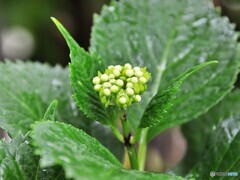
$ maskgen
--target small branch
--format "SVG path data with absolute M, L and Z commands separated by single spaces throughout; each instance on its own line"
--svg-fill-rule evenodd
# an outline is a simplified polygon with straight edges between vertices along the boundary
M 144 171 L 145 167 L 146 158 L 147 148 L 147 142 L 148 128 L 144 128 L 146 129 L 142 129 L 142 131 L 139 143 L 138 155 L 139 169 L 140 171 Z

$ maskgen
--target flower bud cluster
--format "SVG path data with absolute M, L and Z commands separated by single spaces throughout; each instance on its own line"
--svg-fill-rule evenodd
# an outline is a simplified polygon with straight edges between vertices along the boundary
M 149 80 L 151 75 L 146 68 L 134 67 L 128 63 L 123 66 L 119 65 L 113 66 L 108 66 L 104 73 L 98 72 L 98 76 L 94 77 L 92 81 L 94 85 L 94 90 L 98 92 L 102 103 L 107 107 L 107 106 L 111 105 L 120 107 L 125 108 L 131 105 L 132 103 L 141 101 L 141 95 L 147 88 L 146 84 Z

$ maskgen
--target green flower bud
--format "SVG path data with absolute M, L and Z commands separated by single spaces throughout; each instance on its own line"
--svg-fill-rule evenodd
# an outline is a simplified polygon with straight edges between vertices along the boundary
M 108 88 L 109 88 L 113 85 L 112 84 L 108 82 L 104 82 L 106 83 L 103 83 L 103 87 Z
M 126 84 L 127 89 L 128 88 L 133 88 L 133 83 L 129 82 Z
M 116 81 L 116 85 L 119 85 L 117 86 L 122 87 L 124 84 L 123 80 L 119 79 Z
M 112 65 L 108 66 L 108 69 L 113 69 L 114 67 L 115 66 Z
M 132 77 L 131 80 L 131 82 L 135 84 L 136 83 L 138 82 L 138 78 L 136 77 Z
M 131 88 L 127 88 L 126 91 L 127 95 L 131 96 L 134 95 L 134 90 Z
M 128 63 L 124 65 L 125 68 L 130 69 L 133 67 Z
M 108 81 L 109 78 L 107 74 L 102 74 L 100 78 L 102 82 L 103 81 L 104 82 Z
M 120 71 L 116 69 L 115 70 L 114 68 L 113 73 L 115 76 L 115 77 L 119 77 L 120 75 Z
M 128 63 L 123 66 L 117 65 L 113 66 L 109 66 L 102 74 L 99 70 L 98 72 L 98 76 L 94 77 L 92 81 L 94 85 L 94 90 L 98 92 L 100 97 L 101 101 L 106 107 L 110 105 L 117 106 L 121 108 L 126 108 L 132 104 L 132 103 L 141 101 L 141 95 L 147 88 L 146 82 L 147 83 L 151 75 L 146 68 L 134 67 L 134 68 Z
M 119 99 L 119 103 L 122 104 L 126 104 L 127 102 L 127 98 L 125 97 L 120 97 Z
M 115 85 L 113 85 L 112 87 L 111 85 L 110 91 L 113 93 L 117 93 L 119 91 L 119 87 Z
M 140 67 L 135 67 L 133 68 L 135 72 L 140 71 Z
M 94 90 L 98 92 L 100 91 L 102 86 L 99 84 L 98 84 L 94 86 Z
M 123 67 L 119 65 L 116 65 L 115 68 L 116 69 L 120 71 L 122 71 Z
M 108 75 L 109 79 L 114 79 L 115 77 L 115 75 L 114 74 L 110 74 Z
M 103 95 L 108 96 L 112 95 L 111 94 L 111 93 L 110 89 L 106 88 L 104 89 L 103 90 Z
M 115 84 L 116 82 L 116 80 L 114 79 L 110 79 L 110 81 L 108 81 L 112 84 Z
M 96 84 L 95 85 L 100 83 L 101 81 L 99 77 L 94 77 L 92 81 L 94 83 L 92 84 Z
M 140 95 L 136 95 L 134 98 L 135 103 L 136 102 L 140 102 L 141 100 L 141 96 Z
M 139 69 L 139 71 L 136 71 L 135 74 L 136 77 L 142 77 L 143 75 L 143 71 L 142 73 Z
M 140 77 L 139 80 L 140 82 L 145 84 L 147 81 L 145 77 Z
M 126 76 L 128 77 L 132 77 L 134 75 L 134 71 L 131 69 L 127 69 L 126 72 Z

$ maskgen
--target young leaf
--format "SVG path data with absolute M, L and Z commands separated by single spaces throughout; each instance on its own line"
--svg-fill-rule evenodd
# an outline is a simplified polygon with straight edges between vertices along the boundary
M 37 148 L 36 153 L 41 155 L 41 166 L 61 165 L 64 169 L 67 178 L 82 179 L 107 179 L 128 179 L 167 179 L 182 179 L 182 178 L 175 176 L 164 174 L 150 173 L 146 172 L 132 171 L 128 171 L 123 168 L 118 160 L 104 147 L 97 141 L 82 131 L 71 126 L 63 123 L 48 121 L 50 122 L 40 122 L 36 123 L 33 127 L 33 132 L 32 136 L 35 142 L 34 144 Z
M 95 52 L 103 56 L 103 64 L 122 64 L 128 62 L 136 66 L 147 66 L 152 75 L 151 81 L 148 86 L 148 91 L 143 96 L 144 101 L 137 107 L 132 106 L 128 113 L 129 120 L 137 127 L 143 114 L 144 110 L 148 103 L 158 90 L 159 86 L 163 89 L 169 86 L 169 82 L 186 70 L 200 63 L 206 62 L 213 59 L 219 61 L 219 65 L 207 67 L 188 78 L 182 87 L 182 91 L 178 95 L 175 104 L 167 117 L 169 123 L 163 125 L 161 129 L 150 128 L 149 132 L 155 131 L 156 134 L 165 129 L 178 124 L 186 122 L 202 114 L 218 102 L 231 90 L 236 79 L 239 68 L 239 57 L 236 57 L 237 35 L 234 31 L 234 26 L 230 24 L 228 19 L 221 17 L 218 11 L 215 10 L 210 0 L 180 0 L 158 0 L 122 0 L 120 1 L 114 1 L 108 6 L 104 6 L 101 15 L 95 15 L 90 48 L 91 52 Z
M 168 115 L 168 110 L 169 110 L 173 107 L 175 98 L 177 94 L 180 90 L 180 88 L 184 80 L 189 76 L 200 69 L 210 64 L 217 63 L 217 61 L 209 61 L 211 62 L 206 62 L 202 64 L 196 66 L 188 70 L 175 79 L 166 89 L 160 89 L 158 92 L 152 99 L 148 105 L 145 112 L 144 111 L 143 117 L 140 123 L 139 127 L 141 128 L 152 127 L 158 125 L 159 123 L 163 123 L 169 119 L 165 119 L 166 115 Z
M 97 72 L 101 70 L 103 67 L 101 63 L 102 60 L 97 55 L 88 53 L 81 48 L 79 46 L 76 42 L 62 25 L 61 23 L 54 18 L 52 18 L 55 24 L 64 37 L 69 47 L 70 51 L 71 64 L 70 65 L 70 73 L 71 85 L 74 93 L 74 97 L 77 104 L 82 112 L 90 118 L 105 124 L 110 124 L 111 117 L 109 117 L 109 114 L 101 102 L 99 97 L 96 91 L 94 90 L 92 82 L 93 77 L 96 76 Z
M 55 99 L 54 102 L 53 100 L 47 109 L 44 115 L 43 120 L 50 120 L 54 121 L 55 117 L 54 118 L 55 113 L 58 103 L 57 99 L 56 101 Z
M 72 93 L 69 84 L 69 74 L 68 69 L 64 69 L 60 66 L 50 67 L 49 65 L 45 64 L 16 61 L 15 63 L 8 61 L 0 63 L 0 102 L 0 126 L 8 131 L 11 136 L 15 136 L 20 131 L 25 135 L 30 129 L 30 125 L 36 121 L 42 120 L 45 112 L 49 104 L 55 99 L 59 100 L 59 104 L 55 114 L 57 119 L 74 125 L 78 127 L 85 128 L 90 123 L 88 119 L 74 107 L 74 103 L 71 97 Z
M 63 174 L 61 168 L 53 168 L 41 169 L 39 166 L 39 157 L 34 155 L 32 149 L 29 145 L 29 143 L 26 138 L 20 133 L 18 133 L 12 140 L 10 143 L 6 142 L 0 142 L 0 154 L 1 152 L 0 159 L 0 179 L 37 179 L 54 178 L 59 177 L 59 179 L 63 179 L 64 177 L 64 172 Z

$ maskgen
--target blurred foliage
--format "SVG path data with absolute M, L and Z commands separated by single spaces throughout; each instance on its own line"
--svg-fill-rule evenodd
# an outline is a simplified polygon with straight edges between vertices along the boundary
M 79 44 L 86 49 L 88 48 L 89 44 L 89 40 L 90 32 L 92 24 L 92 16 L 94 12 L 99 12 L 103 4 L 109 2 L 109 0 L 69 0 L 57 0 L 59 1 L 54 0 L 50 1 L 46 0 L 21 0 L 21 2 L 14 0 L 1 0 L 0 5 L 0 26 L 2 26 L 0 29 L 9 28 L 16 26 L 21 26 L 25 28 L 33 34 L 35 42 L 35 50 L 33 56 L 28 58 L 34 59 L 38 61 L 47 61 L 52 64 L 60 63 L 66 65 L 69 61 L 68 55 L 68 51 L 67 47 L 62 38 L 56 31 L 50 19 L 51 15 L 61 20 L 65 24 Z

